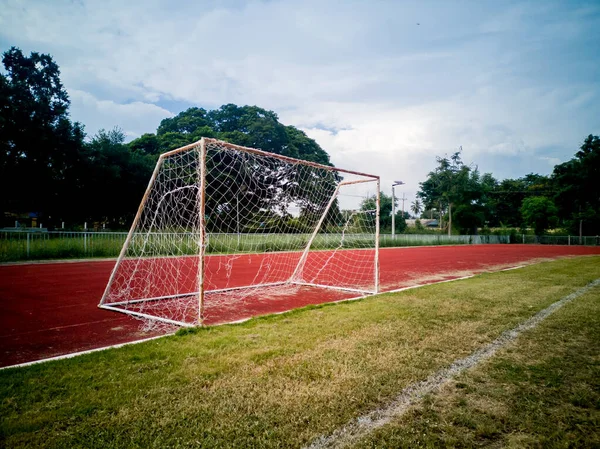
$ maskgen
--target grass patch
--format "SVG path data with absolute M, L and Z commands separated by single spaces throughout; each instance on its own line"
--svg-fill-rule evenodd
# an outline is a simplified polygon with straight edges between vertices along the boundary
M 119 233 L 61 233 L 57 232 L 49 233 L 29 233 L 29 239 L 26 232 L 10 233 L 0 232 L 0 262 L 28 260 L 60 259 L 106 257 L 115 257 L 119 255 L 127 234 Z
M 108 257 L 118 257 L 126 238 L 127 233 L 93 232 L 86 233 L 52 232 L 16 232 L 12 233 L 0 232 L 0 262 L 33 260 Z M 259 253 L 283 251 L 303 251 L 312 234 L 208 234 L 207 254 Z M 185 233 L 175 233 L 135 234 L 131 242 L 131 254 L 144 253 L 147 257 L 164 256 L 184 256 L 198 254 L 198 236 L 190 232 Z M 390 235 L 380 234 L 380 247 L 447 245 L 482 243 L 501 243 L 496 236 L 451 236 L 436 234 L 427 235 L 405 234 L 397 234 L 393 240 Z M 374 248 L 374 234 L 354 234 L 318 233 L 310 249 L 315 250 Z
M 298 447 L 391 399 L 407 385 L 464 356 L 545 307 L 598 277 L 600 257 L 587 257 L 546 263 L 506 272 L 479 276 L 470 280 L 430 286 L 416 290 L 378 296 L 354 302 L 320 306 L 254 320 L 242 324 L 208 328 L 136 345 L 25 368 L 0 371 L 0 442 L 9 447 L 119 448 L 127 447 Z
M 352 447 L 358 448 L 419 447 L 502 447 L 514 448 L 533 447 L 553 448 L 576 447 L 600 447 L 600 293 L 597 287 L 555 313 L 536 328 L 527 332 L 494 357 L 446 385 L 439 394 L 432 395 L 400 418 L 376 431 Z

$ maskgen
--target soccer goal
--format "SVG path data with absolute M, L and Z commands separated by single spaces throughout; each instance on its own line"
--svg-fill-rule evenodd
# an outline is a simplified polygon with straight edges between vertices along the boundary
M 160 156 L 99 305 L 103 308 L 176 325 L 200 325 L 220 314 L 223 320 L 237 316 L 235 311 L 246 306 L 249 301 L 276 302 L 281 295 L 301 295 L 308 289 L 350 292 L 358 296 L 376 293 L 379 289 L 378 245 L 379 223 L 379 177 L 296 159 L 203 137 L 196 143 L 165 153 Z M 268 302 L 263 309 L 269 311 Z

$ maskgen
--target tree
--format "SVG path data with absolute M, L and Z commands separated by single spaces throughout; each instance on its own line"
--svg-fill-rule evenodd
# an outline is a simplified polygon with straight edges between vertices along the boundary
M 421 201 L 417 198 L 411 205 L 411 210 L 418 219 L 420 213 L 422 209 L 422 205 Z
M 531 173 L 521 178 L 515 179 L 506 179 L 498 183 L 497 181 L 491 182 L 484 188 L 484 194 L 487 199 L 487 210 L 486 215 L 492 226 L 506 226 L 519 227 L 523 225 L 521 213 L 521 207 L 524 199 L 533 196 L 545 196 L 552 197 L 554 190 L 552 180 L 547 176 Z
M 219 138 L 240 145 L 261 149 L 268 152 L 294 157 L 298 156 L 289 145 L 289 140 L 285 126 L 279 123 L 277 114 L 255 106 L 246 106 L 240 107 L 233 104 L 227 104 L 218 109 L 210 111 L 207 115 L 210 121 L 210 126 L 219 134 Z
M 172 118 L 167 118 L 162 120 L 157 130 L 157 135 L 161 135 L 169 132 L 173 132 L 183 134 L 195 134 L 197 130 L 206 127 L 210 127 L 210 122 L 207 116 L 207 111 L 202 108 L 192 107 Z
M 523 225 L 521 213 L 521 208 L 523 200 L 528 196 L 528 192 L 526 183 L 524 179 L 506 179 L 501 181 L 494 192 L 493 203 L 494 201 L 495 216 L 497 224 L 514 227 L 519 227 Z
M 434 208 L 430 208 L 428 209 L 424 209 L 421 213 L 419 218 L 424 219 L 433 219 L 439 215 L 438 211 Z
M 276 113 L 254 106 L 240 106 L 228 104 L 214 110 L 207 111 L 201 108 L 191 108 L 161 122 L 156 134 L 146 134 L 130 143 L 129 147 L 136 153 L 154 155 L 198 141 L 202 137 L 212 137 L 240 145 L 261 149 L 265 151 L 332 166 L 328 155 L 314 140 L 307 137 L 305 133 L 291 126 L 285 126 L 279 122 Z M 245 202 L 244 213 L 255 218 L 261 223 L 274 222 L 258 216 L 266 211 L 270 214 L 278 207 L 294 202 L 301 207 L 300 227 L 311 225 L 304 223 L 306 217 L 318 212 L 325 207 L 319 195 L 333 194 L 336 184 L 341 178 L 338 174 L 303 166 L 294 166 L 295 173 L 289 172 L 291 166 L 284 167 L 277 164 L 271 166 L 251 167 L 244 156 L 237 157 L 232 154 L 207 159 L 209 177 L 219 177 L 219 179 L 209 179 L 210 188 L 217 189 L 207 194 L 206 211 L 212 217 L 208 225 L 216 231 L 226 228 L 228 224 L 218 220 L 226 215 L 217 213 L 240 201 L 239 192 L 245 192 L 241 201 Z M 326 223 L 335 222 L 340 212 L 337 200 L 329 212 Z M 243 185 L 240 177 L 234 175 L 243 170 L 252 172 Z M 285 210 L 279 210 L 279 218 L 290 220 Z M 278 185 L 279 189 L 269 189 L 266 185 Z M 292 179 L 299 180 L 299 183 L 288 182 Z
M 85 177 L 81 184 L 81 198 L 78 202 L 79 206 L 76 210 L 79 220 L 108 222 L 111 227 L 124 227 L 130 223 L 142 197 L 155 164 L 155 157 L 139 152 L 134 152 L 124 143 L 125 137 L 121 129 L 115 128 L 109 131 L 101 130 L 84 146 L 82 153 L 82 161 Z
M 316 141 L 310 138 L 302 131 L 292 126 L 286 126 L 286 132 L 289 143 L 290 154 L 295 154 L 295 157 L 303 160 L 310 161 L 326 165 L 332 165 L 328 154 L 320 147 Z
M 407 226 L 406 220 L 407 218 L 408 213 L 406 211 L 403 215 L 402 211 L 398 211 L 395 215 L 394 226 L 395 224 L 395 233 L 402 233 L 406 230 Z M 390 227 L 391 229 L 391 224 Z
M 481 185 L 479 172 L 470 168 L 461 161 L 460 150 L 449 157 L 437 157 L 438 167 L 428 174 L 428 179 L 420 184 L 420 190 L 417 195 L 422 199 L 426 209 L 438 208 L 441 218 L 443 211 L 447 211 L 448 221 L 448 234 L 451 235 L 453 224 L 453 209 L 457 208 L 456 221 L 455 225 L 463 232 L 476 233 L 477 227 L 483 224 L 485 217 L 483 210 L 482 199 L 483 191 Z
M 69 101 L 67 93 L 61 82 L 59 68 L 50 55 L 32 52 L 28 58 L 15 46 L 3 54 L 2 60 L 6 73 L 0 73 L 0 190 L 5 193 L 0 196 L 0 212 L 38 212 L 47 216 L 64 214 L 70 206 L 72 194 L 76 191 L 82 174 L 79 170 L 79 152 L 83 143 L 84 134 L 82 125 L 70 121 L 68 114 Z
M 380 230 L 391 230 L 391 226 L 392 218 L 391 220 L 392 206 L 392 197 L 380 191 Z M 371 196 L 361 201 L 361 209 L 363 211 L 376 209 L 376 196 Z M 399 220 L 403 222 L 405 228 L 405 222 L 400 211 L 396 214 L 395 221 Z M 398 199 L 394 197 L 395 201 L 395 206 L 397 206 Z M 402 225 L 396 224 L 396 230 L 400 226 L 402 229 Z
M 499 226 L 500 224 L 497 214 L 497 205 L 495 192 L 498 188 L 499 182 L 489 173 L 484 173 L 480 178 L 479 182 L 480 194 L 478 201 L 479 209 L 478 213 L 482 214 L 483 223 L 489 226 Z
M 143 154 L 152 155 L 159 155 L 162 151 L 162 146 L 159 137 L 151 133 L 147 133 L 132 141 L 129 146 L 134 152 L 138 152 Z
M 544 234 L 546 230 L 556 225 L 558 218 L 557 216 L 558 210 L 552 200 L 543 196 L 533 196 L 525 199 L 520 210 L 524 220 L 527 225 L 533 227 L 536 235 L 540 235 Z
M 561 215 L 567 221 L 567 225 L 575 232 L 590 234 L 600 234 L 600 138 L 590 134 L 585 140 L 573 159 L 567 162 L 555 166 L 552 177 L 556 188 L 556 194 L 555 198 Z
M 285 126 L 279 122 L 277 114 L 256 106 L 238 106 L 231 103 L 209 112 L 202 108 L 190 108 L 173 117 L 162 120 L 155 134 L 146 134 L 128 144 L 132 150 L 148 154 L 159 154 L 197 141 L 202 137 L 216 138 L 236 144 L 326 165 L 332 165 L 329 156 L 314 140 L 309 138 L 304 132 L 292 126 Z

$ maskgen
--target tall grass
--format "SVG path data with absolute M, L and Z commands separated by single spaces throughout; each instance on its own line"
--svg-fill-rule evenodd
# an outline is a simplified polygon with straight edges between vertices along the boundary
M 17 232 L 13 233 L 1 232 L 0 237 L 0 262 L 28 260 L 80 258 L 99 257 L 115 257 L 119 254 L 126 237 L 125 233 L 31 233 Z
M 16 232 L 0 232 L 0 262 L 28 260 L 117 257 L 125 241 L 127 233 L 40 232 L 36 233 Z M 208 234 L 206 250 L 208 254 L 257 253 L 283 251 L 302 251 L 309 242 L 311 234 Z M 191 233 L 170 233 L 136 234 L 131 241 L 130 255 L 161 256 L 180 256 L 198 254 L 199 235 Z M 431 234 L 422 235 L 412 234 L 398 234 L 393 238 L 388 234 L 380 234 L 380 247 L 486 243 L 508 243 L 507 236 L 470 236 Z M 374 248 L 374 234 L 364 234 L 320 233 L 316 235 L 311 246 L 311 250 Z

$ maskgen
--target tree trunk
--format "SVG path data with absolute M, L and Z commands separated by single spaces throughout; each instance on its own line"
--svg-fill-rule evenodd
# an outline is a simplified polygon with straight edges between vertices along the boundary
M 449 215 L 448 232 L 449 237 L 452 233 L 452 216 L 451 203 L 449 203 Z
M 579 224 L 579 243 L 581 246 L 582 242 L 582 225 L 583 221 L 581 217 L 581 206 L 579 206 L 579 213 L 580 217 Z

